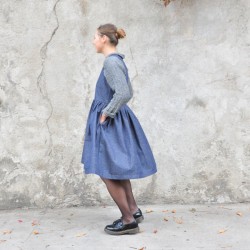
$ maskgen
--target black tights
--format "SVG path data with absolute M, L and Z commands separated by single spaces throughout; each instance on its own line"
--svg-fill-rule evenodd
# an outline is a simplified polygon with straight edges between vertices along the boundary
M 132 188 L 130 180 L 116 180 L 101 178 L 104 182 L 111 196 L 117 205 L 120 210 L 122 215 L 122 219 L 124 223 L 129 223 L 133 221 L 134 221 L 133 214 L 134 213 L 136 212 L 138 208 L 135 200 L 133 195 Z

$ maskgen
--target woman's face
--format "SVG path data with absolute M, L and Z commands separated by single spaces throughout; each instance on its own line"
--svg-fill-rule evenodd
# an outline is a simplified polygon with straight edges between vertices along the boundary
M 106 36 L 100 36 L 100 35 L 97 30 L 94 36 L 93 42 L 92 42 L 96 49 L 97 54 L 98 53 L 101 53 L 103 50 L 104 44 L 105 46 Z

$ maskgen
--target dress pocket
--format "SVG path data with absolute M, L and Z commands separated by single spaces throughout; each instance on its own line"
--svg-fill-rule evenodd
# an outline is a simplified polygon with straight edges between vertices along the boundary
M 106 117 L 105 121 L 101 123 L 99 118 L 98 123 L 98 124 L 102 126 L 107 124 L 110 118 L 108 117 Z

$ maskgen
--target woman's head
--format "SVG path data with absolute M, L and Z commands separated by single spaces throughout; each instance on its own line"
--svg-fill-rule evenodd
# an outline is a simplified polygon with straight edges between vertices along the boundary
M 97 50 L 97 52 L 102 52 L 104 47 L 115 47 L 118 45 L 119 39 L 125 38 L 126 34 L 124 30 L 120 28 L 118 29 L 115 25 L 108 23 L 107 24 L 101 25 L 97 28 L 93 42 Z

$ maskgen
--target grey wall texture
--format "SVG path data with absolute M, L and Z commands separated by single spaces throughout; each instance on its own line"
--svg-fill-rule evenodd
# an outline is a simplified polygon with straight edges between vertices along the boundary
M 102 66 L 104 56 L 95 52 L 92 41 L 96 28 L 101 24 L 111 22 L 124 29 L 128 36 L 118 44 L 118 52 L 125 54 L 125 61 L 128 67 L 134 91 L 134 95 L 128 104 L 137 116 L 148 138 L 157 162 L 158 173 L 146 178 L 132 181 L 138 203 L 209 203 L 246 202 L 250 201 L 250 22 L 250 0 L 175 0 L 165 8 L 161 0 L 147 0 L 143 1 L 101 0 L 92 1 L 82 0 L 28 0 L 1 0 L 0 33 L 0 73 L 0 209 L 23 207 L 62 207 L 82 205 L 113 204 L 103 182 L 95 175 L 84 175 L 81 159 L 84 131 L 88 113 L 94 94 L 94 88 Z

